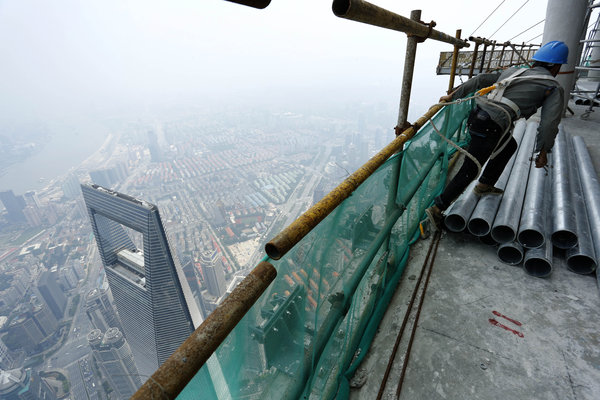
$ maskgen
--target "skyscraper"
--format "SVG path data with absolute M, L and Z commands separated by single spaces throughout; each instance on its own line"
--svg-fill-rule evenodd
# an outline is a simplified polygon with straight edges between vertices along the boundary
M 117 394 L 119 399 L 129 399 L 141 385 L 142 381 L 135 366 L 133 355 L 129 345 L 117 327 L 108 329 L 103 335 L 99 329 L 95 329 L 90 332 L 87 337 L 95 358 Z
M 100 254 L 118 313 L 122 323 L 125 336 L 131 348 L 139 372 L 144 376 L 150 376 L 159 365 L 167 359 L 201 322 L 201 314 L 196 306 L 182 271 L 177 265 L 177 260 L 172 256 L 162 222 L 157 207 L 145 201 L 95 185 L 82 185 L 82 191 Z M 143 249 L 137 249 L 125 230 L 125 226 L 143 235 Z
M 0 337 L 0 370 L 3 369 L 5 370 L 10 369 L 13 367 L 14 360 L 10 352 Z
M 56 330 L 58 326 L 58 321 L 54 315 L 45 303 L 41 302 L 37 302 L 36 304 L 32 304 L 31 311 L 33 320 L 38 327 L 46 337 L 52 335 Z
M 80 194 L 80 185 L 79 181 L 77 177 L 74 173 L 70 173 L 68 177 L 65 180 L 62 185 L 62 189 L 65 196 L 70 199 L 77 198 Z
M 200 256 L 200 262 L 204 278 L 206 287 L 211 295 L 219 298 L 226 292 L 226 283 L 223 264 L 219 257 L 218 251 L 216 250 L 207 250 L 202 252 Z
M 110 328 L 115 327 L 122 329 L 121 323 L 110 300 L 108 289 L 102 289 L 94 288 L 86 296 L 85 310 L 94 328 L 99 329 L 102 331 L 106 331 Z
M 25 206 L 25 202 L 21 196 L 15 196 L 12 190 L 0 192 L 0 200 L 6 209 L 8 221 L 14 223 L 21 223 L 25 222 L 25 217 L 22 210 Z
M 49 307 L 52 312 L 58 320 L 62 320 L 67 303 L 67 299 L 64 293 L 57 283 L 57 277 L 55 272 L 45 271 L 40 276 L 38 283 L 38 290 L 42 298 Z
M 158 144 L 158 139 L 156 133 L 153 131 L 148 131 L 148 145 L 151 157 L 151 161 L 154 162 L 158 162 L 162 161 L 162 156 L 159 145 Z

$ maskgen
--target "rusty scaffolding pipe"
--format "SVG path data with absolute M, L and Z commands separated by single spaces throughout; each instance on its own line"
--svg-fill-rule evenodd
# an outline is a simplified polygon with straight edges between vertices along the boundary
M 473 53 L 470 67 L 468 77 L 469 79 L 472 78 L 474 69 L 476 62 L 478 53 L 479 43 L 475 42 L 475 45 Z
M 508 44 L 504 43 L 502 45 L 501 54 L 500 52 L 498 67 L 502 66 L 504 63 L 503 64 L 505 51 L 507 45 Z
M 136 400 L 157 399 L 175 399 L 237 324 L 275 278 L 277 273 L 272 264 L 264 261 L 256 266 L 233 291 L 186 340 L 154 373 L 130 399 Z
M 469 47 L 468 43 L 436 30 L 430 25 L 417 22 L 362 0 L 334 0 L 332 4 L 332 10 L 335 15 L 339 17 L 384 28 L 403 32 L 423 38 L 427 38 L 463 47 Z
M 457 61 L 458 61 L 459 46 L 455 45 L 452 57 L 450 76 L 449 82 L 448 93 L 450 93 L 454 87 L 456 72 Z M 462 33 L 461 29 L 456 30 L 456 36 L 455 36 L 459 41 Z
M 444 106 L 436 105 L 431 108 L 409 128 L 403 132 L 372 158 L 346 179 L 339 185 L 282 231 L 265 245 L 265 252 L 273 259 L 279 259 L 284 255 L 342 202 L 351 195 L 353 191 L 381 166 L 388 158 L 401 149 L 405 142 L 413 137 L 416 132 Z
M 487 69 L 486 67 L 486 72 L 489 72 L 490 70 L 491 64 L 494 54 L 496 43 L 496 41 L 493 41 L 492 44 L 492 48 L 490 52 L 490 56 L 488 62 Z
M 419 40 L 415 35 L 410 35 L 407 40 L 406 53 L 405 57 L 404 68 L 401 92 L 400 105 L 396 130 L 396 134 L 400 134 L 407 126 L 408 111 L 409 107 L 414 70 L 417 46 Z M 421 15 L 421 10 L 413 10 L 411 12 L 410 19 L 414 21 L 420 21 Z

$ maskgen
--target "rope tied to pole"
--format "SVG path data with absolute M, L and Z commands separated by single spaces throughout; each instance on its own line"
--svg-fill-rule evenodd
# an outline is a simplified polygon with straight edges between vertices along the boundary
M 418 44 L 423 42 L 430 37 L 433 30 L 433 28 L 438 24 L 433 20 L 428 23 L 422 22 L 424 21 L 420 21 L 418 22 L 422 24 L 428 26 L 428 31 L 426 35 L 424 36 L 418 36 L 414 34 L 410 33 L 407 33 L 407 37 L 415 37 Z

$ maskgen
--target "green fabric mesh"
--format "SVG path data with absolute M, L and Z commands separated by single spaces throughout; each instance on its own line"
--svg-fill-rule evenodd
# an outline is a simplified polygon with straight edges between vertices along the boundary
M 366 353 L 400 278 L 408 257 L 409 248 L 426 208 L 441 191 L 445 183 L 449 155 L 453 149 L 435 133 L 432 123 L 426 123 L 406 146 L 403 151 L 393 156 L 370 177 L 348 198 L 280 260 L 268 260 L 277 268 L 278 276 L 181 394 L 178 399 L 315 399 L 346 399 L 349 392 L 348 381 Z M 452 140 L 464 145 L 468 139 L 464 122 L 472 106 L 471 101 L 445 107 L 432 119 L 436 127 Z M 398 186 L 392 185 L 394 177 L 398 177 Z

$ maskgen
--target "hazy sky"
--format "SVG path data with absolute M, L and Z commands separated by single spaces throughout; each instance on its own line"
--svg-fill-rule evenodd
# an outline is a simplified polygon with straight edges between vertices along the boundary
M 175 0 L 167 1 L 129 0 L 55 0 L 0 0 L 0 49 L 2 56 L 0 67 L 0 123 L 12 119 L 91 113 L 142 104 L 236 101 L 260 103 L 283 98 L 310 101 L 311 97 L 335 101 L 362 96 L 396 102 L 399 97 L 406 39 L 405 34 L 338 18 L 331 12 L 331 0 L 275 0 L 263 11 L 220 0 Z M 451 34 L 460 27 L 466 37 L 503 1 L 414 1 L 380 0 L 373 3 L 407 17 L 414 8 L 423 9 L 422 20 L 436 20 L 438 30 Z M 489 36 L 525 2 L 523 9 L 492 38 L 505 41 L 545 18 L 546 1 L 542 0 L 505 0 L 494 16 L 475 35 Z M 447 85 L 447 77 L 435 77 L 435 68 L 440 51 L 451 50 L 452 46 L 429 40 L 419 46 L 414 88 L 415 108 L 423 108 L 435 101 Z M 541 33 L 544 28 L 542 23 L 513 41 L 526 41 Z

